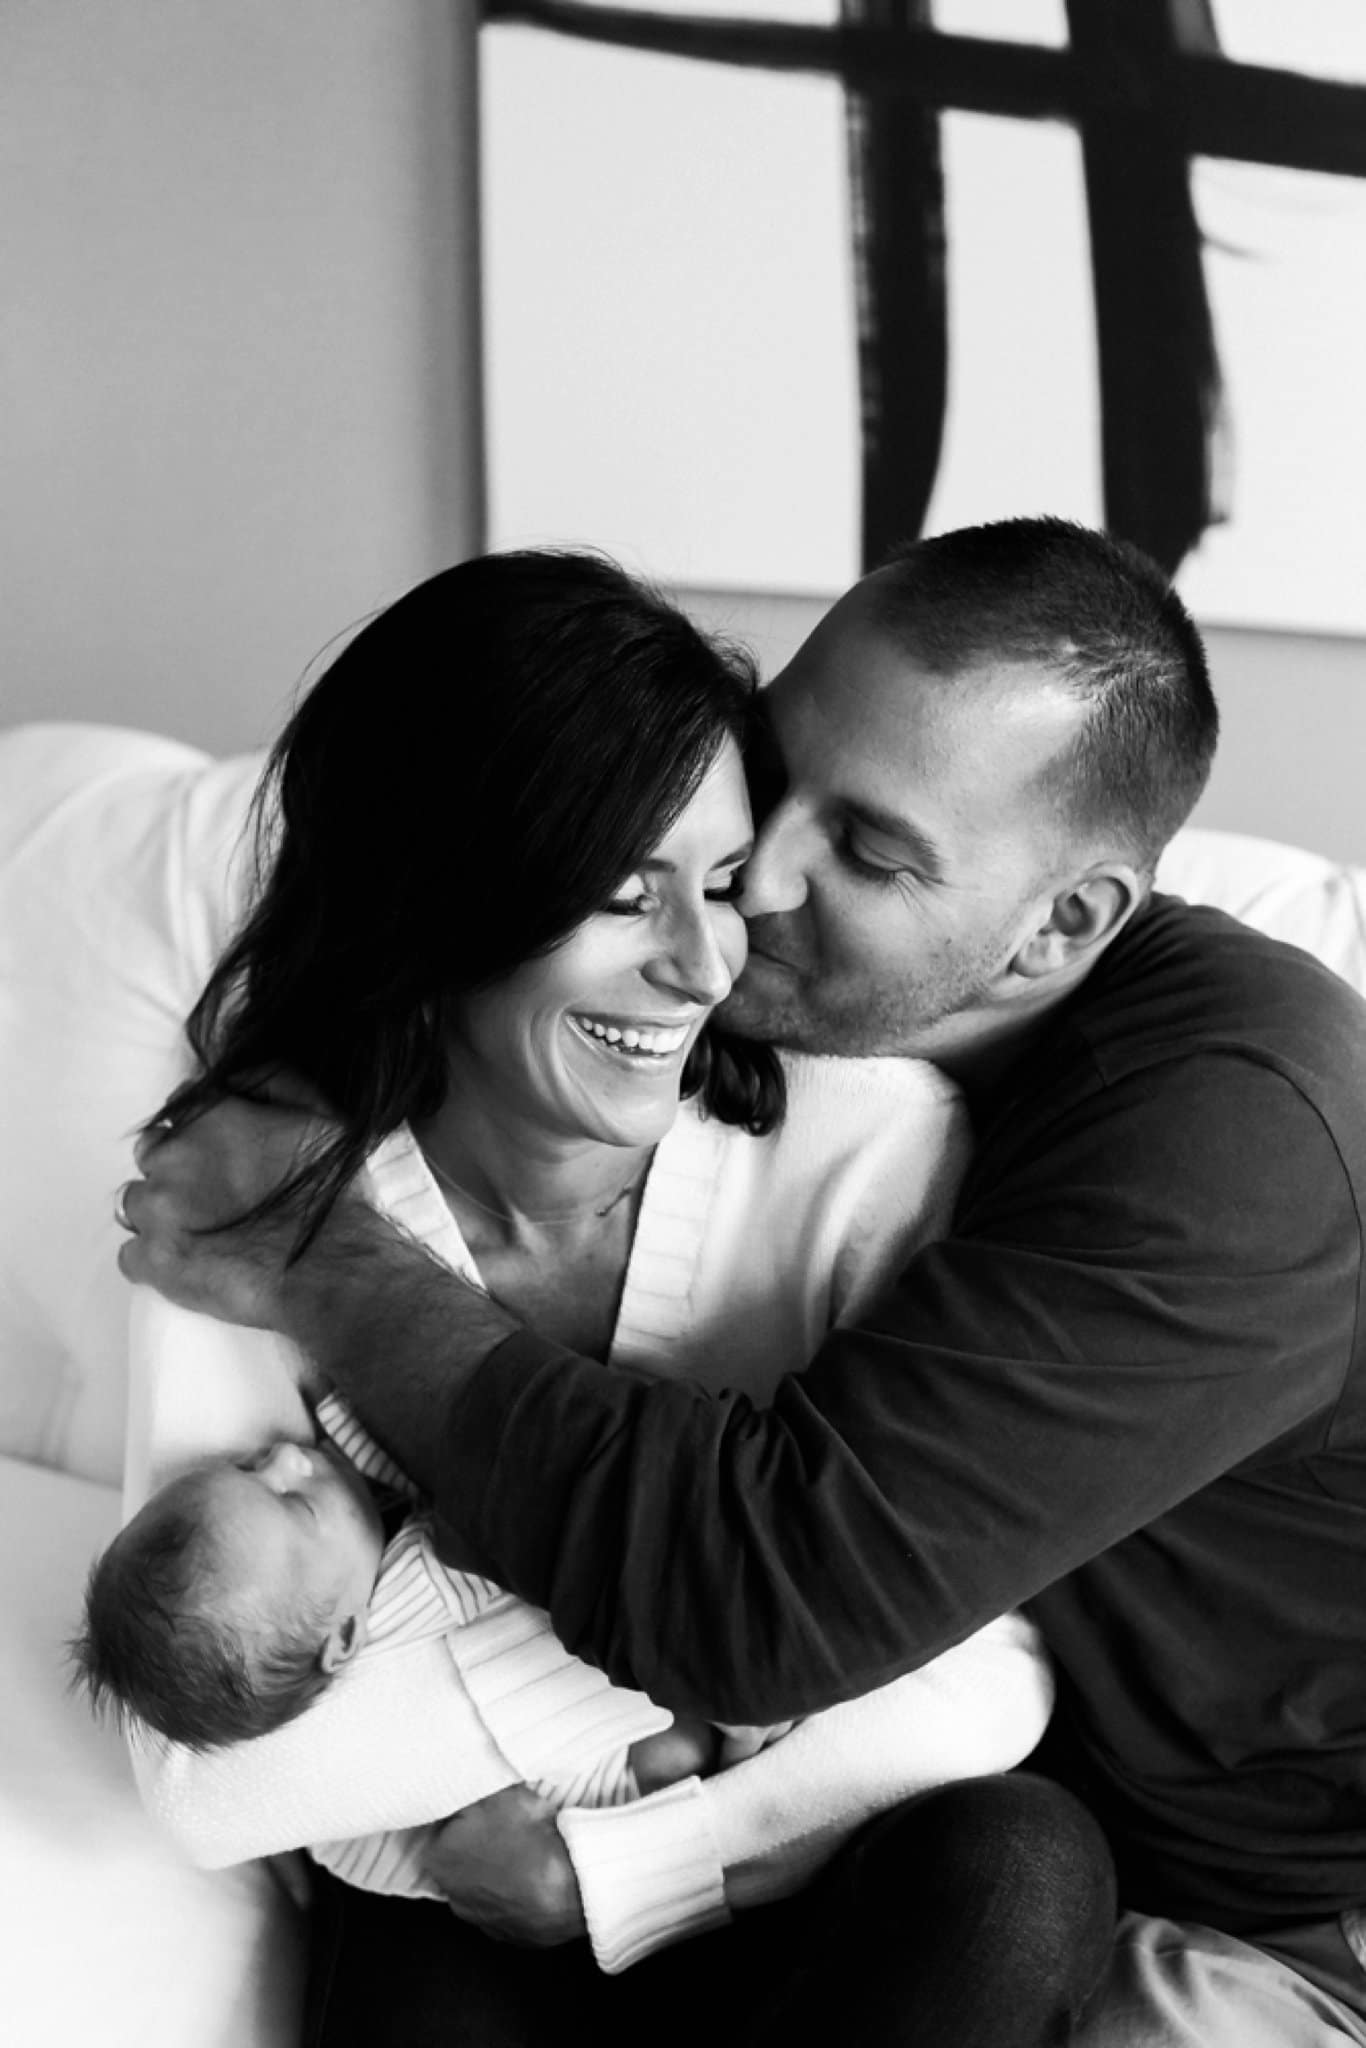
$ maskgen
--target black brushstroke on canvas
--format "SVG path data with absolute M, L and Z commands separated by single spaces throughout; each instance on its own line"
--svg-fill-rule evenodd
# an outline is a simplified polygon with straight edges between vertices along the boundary
M 895 543 L 921 532 L 938 468 L 947 393 L 946 250 L 939 116 L 950 107 L 1020 119 L 1066 120 L 1079 131 L 1085 175 L 1098 343 L 1104 507 L 1108 529 L 1147 548 L 1170 572 L 1223 511 L 1217 488 L 1223 393 L 1190 181 L 1191 159 L 1200 155 L 1366 177 L 1366 88 L 1226 60 L 1219 52 L 1210 0 L 1066 0 L 1070 46 L 1059 49 L 950 35 L 932 28 L 929 0 L 840 0 L 840 20 L 828 27 L 641 12 L 582 0 L 485 0 L 485 20 L 517 22 L 612 45 L 759 69 L 822 73 L 842 80 L 848 99 L 863 456 L 863 560 L 871 566 Z

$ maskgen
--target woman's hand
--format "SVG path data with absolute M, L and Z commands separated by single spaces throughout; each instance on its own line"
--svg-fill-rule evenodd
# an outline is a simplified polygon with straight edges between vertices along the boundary
M 675 1716 L 672 1726 L 655 1735 L 643 1738 L 631 1746 L 628 1755 L 641 1797 L 693 1776 L 705 1777 L 718 1767 L 720 1744 L 718 1733 L 711 1725 L 697 1718 Z
M 424 1860 L 426 1877 L 443 1892 L 452 1911 L 493 1938 L 538 1947 L 553 1946 L 587 1934 L 577 1880 L 566 1848 L 556 1828 L 553 1807 L 527 1785 L 514 1785 L 461 1810 L 436 1831 Z
M 139 1139 L 133 1157 L 143 1177 L 120 1190 L 119 1215 L 131 1234 L 119 1252 L 119 1267 L 130 1281 L 153 1286 L 177 1304 L 236 1324 L 282 1329 L 285 1265 L 299 1230 L 299 1213 L 289 1205 L 266 1219 L 238 1226 L 232 1222 L 287 1180 L 325 1133 L 326 1123 L 314 1110 L 297 1104 L 226 1099 L 176 1132 L 156 1128 Z

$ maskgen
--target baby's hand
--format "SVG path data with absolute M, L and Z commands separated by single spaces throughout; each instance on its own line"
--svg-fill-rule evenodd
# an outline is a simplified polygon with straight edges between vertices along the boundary
M 779 1724 L 761 1725 L 720 1724 L 715 1732 L 721 1737 L 717 1768 L 725 1769 L 754 1757 L 763 1749 L 786 1736 L 798 1725 L 798 1720 L 790 1720 Z
M 715 1729 L 703 1721 L 676 1717 L 671 1727 L 632 1745 L 628 1754 L 640 1793 L 644 1796 L 692 1776 L 708 1776 L 717 1766 L 719 1740 Z

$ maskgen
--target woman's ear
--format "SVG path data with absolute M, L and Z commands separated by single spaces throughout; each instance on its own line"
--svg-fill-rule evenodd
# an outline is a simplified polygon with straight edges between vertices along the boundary
M 1011 963 L 1014 971 L 1028 979 L 1038 979 L 1084 964 L 1115 937 L 1145 897 L 1146 889 L 1136 870 L 1123 862 L 1108 862 L 1090 869 L 1053 897 L 1044 921 L 1028 936 Z
M 344 1617 L 334 1625 L 324 1640 L 318 1655 L 318 1662 L 322 1670 L 330 1675 L 351 1659 L 364 1643 L 366 1631 L 363 1614 L 355 1613 Z

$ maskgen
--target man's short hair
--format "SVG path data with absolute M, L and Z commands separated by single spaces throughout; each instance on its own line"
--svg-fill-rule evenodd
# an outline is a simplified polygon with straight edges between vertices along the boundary
M 1088 709 L 1082 724 L 1051 770 L 1053 792 L 1070 823 L 1082 832 L 1115 833 L 1146 873 L 1191 810 L 1207 780 L 1218 736 L 1218 717 L 1200 634 L 1160 566 L 1132 545 L 1061 518 L 1018 518 L 947 533 L 897 549 L 868 588 L 889 631 L 926 669 L 948 677 L 998 660 L 1046 666 Z
M 246 1642 L 231 1623 L 215 1612 L 211 1550 L 193 1494 L 154 1501 L 115 1538 L 93 1567 L 87 1585 L 84 1628 L 68 1647 L 77 1683 L 83 1686 L 96 1713 L 112 1712 L 130 1725 L 143 1724 L 170 1740 L 202 1752 L 272 1731 L 303 1712 L 330 1682 L 318 1659 L 322 1632 L 282 1628 Z

